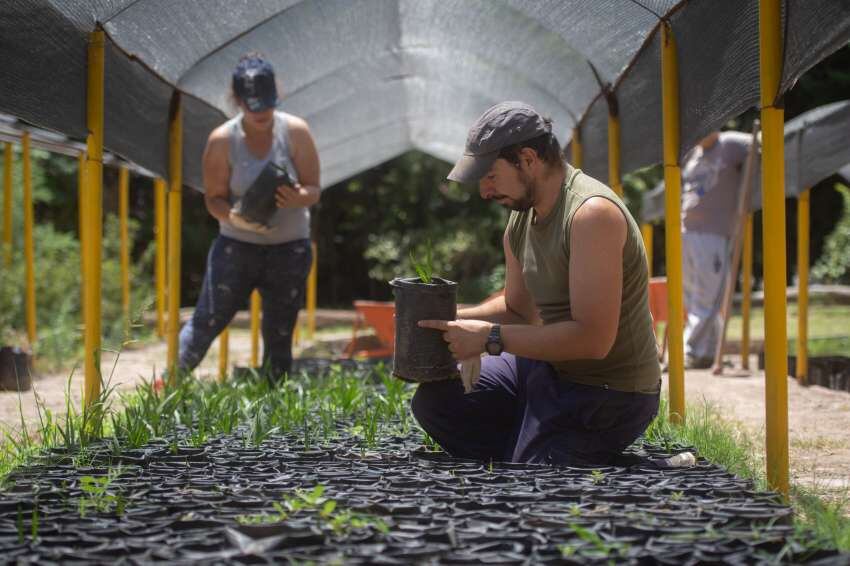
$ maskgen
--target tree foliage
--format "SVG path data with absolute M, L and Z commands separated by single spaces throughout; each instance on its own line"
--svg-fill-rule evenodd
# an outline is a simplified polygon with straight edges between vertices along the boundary
M 846 284 L 850 283 L 850 188 L 840 183 L 835 185 L 835 189 L 841 194 L 843 201 L 843 212 L 833 231 L 827 236 L 822 254 L 812 271 L 813 278 L 827 283 L 841 283 Z

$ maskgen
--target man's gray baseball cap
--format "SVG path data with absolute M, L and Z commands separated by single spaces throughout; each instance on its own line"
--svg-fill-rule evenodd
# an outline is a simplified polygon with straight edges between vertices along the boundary
M 551 133 L 551 124 L 529 105 L 519 101 L 507 101 L 495 105 L 486 111 L 470 129 L 467 139 L 464 154 L 456 163 L 447 178 L 461 183 L 476 183 L 487 173 L 503 148 L 546 134 Z

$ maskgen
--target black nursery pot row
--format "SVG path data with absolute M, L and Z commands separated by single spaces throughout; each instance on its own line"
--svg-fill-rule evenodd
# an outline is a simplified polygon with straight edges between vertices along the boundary
M 568 468 L 523 464 L 483 463 L 449 458 L 445 454 L 423 451 L 418 433 L 384 439 L 380 455 L 358 451 L 358 440 L 343 433 L 333 442 L 309 451 L 299 444 L 299 434 L 276 435 L 259 447 L 246 447 L 239 434 L 218 436 L 201 448 L 179 447 L 175 452 L 165 440 L 116 454 L 106 445 L 94 448 L 92 467 L 80 469 L 69 463 L 34 466 L 12 474 L 11 488 L 0 494 L 0 562 L 49 563 L 124 561 L 152 563 L 237 563 L 338 562 L 348 564 L 475 563 L 584 563 L 663 564 L 793 562 L 842 558 L 834 551 L 814 549 L 811 544 L 787 544 L 794 532 L 789 510 L 775 494 L 752 491 L 752 484 L 702 460 L 693 469 L 659 469 L 646 462 L 671 455 L 660 448 L 646 447 L 648 459 L 632 467 Z M 338 503 L 334 514 L 360 517 L 362 524 L 340 522 L 335 530 L 319 512 L 323 504 L 269 522 L 243 520 L 276 513 L 272 505 L 322 484 L 325 495 Z M 114 478 L 102 496 L 85 492 L 83 476 L 104 477 L 112 465 Z M 79 500 L 88 500 L 85 516 L 80 517 Z

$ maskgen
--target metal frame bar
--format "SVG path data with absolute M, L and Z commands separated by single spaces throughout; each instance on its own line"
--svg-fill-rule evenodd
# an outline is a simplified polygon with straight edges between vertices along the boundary
M 32 173 L 30 143 L 30 135 L 27 131 L 22 137 L 23 190 L 24 234 L 24 239 L 23 243 L 25 260 L 25 315 L 27 335 L 31 347 L 34 348 L 37 340 L 36 317 L 36 306 L 34 242 L 34 212 L 32 182 Z
M 744 227 L 742 258 L 742 300 L 741 315 L 742 319 L 741 350 L 742 369 L 749 370 L 750 342 L 750 322 L 752 287 L 753 247 L 753 212 L 748 213 Z
M 665 252 L 667 264 L 668 306 L 668 335 L 669 417 L 672 422 L 683 422 L 685 418 L 684 363 L 683 323 L 684 316 L 683 295 L 681 213 L 681 172 L 679 162 L 680 138 L 678 61 L 675 40 L 670 22 L 662 22 L 661 60 L 662 68 L 662 103 L 665 192 Z
M 157 177 L 154 181 L 154 194 L 155 208 L 154 213 L 155 250 L 155 276 L 156 298 L 157 333 L 161 339 L 166 336 L 166 268 L 167 257 L 166 224 L 167 220 L 166 211 L 166 204 L 167 194 L 166 183 L 164 179 Z
M 179 307 L 180 309 L 181 245 L 182 150 L 183 142 L 182 103 L 179 91 L 174 91 L 169 126 L 169 184 L 168 197 L 167 260 L 168 264 L 167 271 L 168 288 L 167 361 L 169 385 L 175 385 L 179 351 L 178 336 L 180 325 Z
M 130 325 L 130 253 L 129 230 L 129 169 L 123 165 L 119 168 L 119 215 L 121 283 L 122 293 L 122 308 L 124 323 L 125 337 L 129 337 Z
M 84 401 L 87 406 L 99 397 L 101 388 L 100 354 L 101 344 L 101 263 L 103 154 L 104 118 L 104 62 L 105 40 L 103 31 L 99 29 L 90 34 L 88 46 L 87 87 L 87 112 L 86 117 L 88 130 L 86 155 L 85 194 L 82 200 L 84 222 L 83 226 L 84 236 L 83 265 L 85 270 L 84 285 L 84 357 L 85 376 Z
M 799 384 L 806 385 L 808 381 L 808 308 L 809 298 L 808 294 L 809 274 L 810 211 L 810 188 L 807 188 L 800 193 L 797 203 L 797 261 L 798 283 L 797 316 L 798 328 L 796 346 L 796 377 Z
M 259 342 L 261 314 L 262 300 L 258 290 L 254 289 L 251 294 L 250 299 L 250 321 L 251 343 L 251 367 L 259 367 Z
M 616 194 L 622 198 L 624 194 L 621 178 L 620 151 L 620 124 L 619 117 L 609 109 L 608 120 L 608 168 L 609 166 L 608 178 L 609 184 Z
M 789 489 L 787 362 L 786 295 L 786 239 L 784 159 L 784 110 L 778 102 L 783 59 L 782 2 L 778 0 L 759 0 L 760 95 L 763 136 L 762 170 L 763 190 L 763 238 L 764 280 L 766 411 L 766 456 L 767 478 L 770 486 L 787 496 Z

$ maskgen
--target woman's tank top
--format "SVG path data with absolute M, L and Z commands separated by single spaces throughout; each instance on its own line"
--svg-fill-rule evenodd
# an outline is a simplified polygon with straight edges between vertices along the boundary
M 262 158 L 257 158 L 249 151 L 245 141 L 245 133 L 242 127 L 242 113 L 226 122 L 229 134 L 229 163 L 231 171 L 229 186 L 230 192 L 229 200 L 232 206 L 240 199 L 270 160 L 279 165 L 286 166 L 293 180 L 298 181 L 297 172 L 292 161 L 288 145 L 288 121 L 287 114 L 275 110 L 274 117 L 272 147 L 267 155 Z M 240 229 L 227 222 L 220 221 L 220 234 L 243 242 L 269 245 L 309 238 L 310 211 L 306 206 L 297 208 L 278 208 L 269 220 L 271 230 L 265 234 Z

